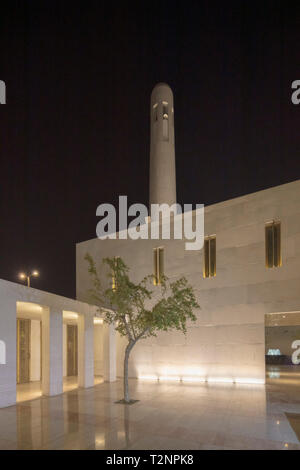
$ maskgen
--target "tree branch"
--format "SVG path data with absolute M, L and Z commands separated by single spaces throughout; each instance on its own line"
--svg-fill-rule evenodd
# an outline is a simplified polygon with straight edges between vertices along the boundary
M 131 342 L 133 339 L 132 335 L 130 331 L 129 326 L 126 319 L 126 314 L 124 314 L 124 322 L 128 337 Z

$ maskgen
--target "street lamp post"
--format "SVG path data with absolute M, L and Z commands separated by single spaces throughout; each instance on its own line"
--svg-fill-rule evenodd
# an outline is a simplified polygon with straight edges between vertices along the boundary
M 27 287 L 30 287 L 30 280 L 33 275 L 33 277 L 37 277 L 39 276 L 39 272 L 36 270 L 35 270 L 30 273 L 31 274 L 23 273 L 23 272 L 19 274 L 19 278 L 23 280 L 25 280 L 26 278 L 27 283 Z

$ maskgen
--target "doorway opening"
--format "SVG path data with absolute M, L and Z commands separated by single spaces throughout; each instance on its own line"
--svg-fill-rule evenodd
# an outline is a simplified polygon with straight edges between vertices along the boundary
M 95 385 L 103 382 L 103 373 L 104 375 L 103 368 L 103 319 L 98 317 L 94 317 L 94 383 Z
M 67 332 L 67 376 L 69 377 L 78 376 L 78 325 L 66 324 Z
M 265 314 L 265 352 L 266 374 L 266 383 L 279 384 L 289 386 L 300 386 L 300 312 L 282 312 L 278 313 Z
M 30 353 L 31 331 L 31 320 L 29 319 L 18 318 L 17 321 L 17 384 L 27 383 L 30 382 L 30 359 L 31 355 Z
M 42 393 L 41 387 L 42 371 L 42 327 L 41 329 L 43 307 L 37 304 L 28 302 L 17 302 L 16 337 L 16 362 L 17 380 L 17 402 L 23 401 L 39 397 Z
M 63 378 L 64 376 L 63 385 L 63 390 L 64 392 L 72 390 L 78 388 L 78 314 L 74 312 L 63 311 Z

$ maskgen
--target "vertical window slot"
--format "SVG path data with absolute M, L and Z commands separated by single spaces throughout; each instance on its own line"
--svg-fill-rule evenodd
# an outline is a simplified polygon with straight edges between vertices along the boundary
M 265 262 L 267 268 L 279 267 L 282 265 L 281 246 L 281 223 L 278 221 L 273 221 L 266 224 L 265 229 Z
M 154 279 L 153 281 L 154 285 L 160 285 L 163 277 L 164 275 L 164 248 L 162 247 L 158 247 L 160 248 L 156 248 L 153 250 L 154 270 Z
M 163 125 L 163 140 L 169 141 L 169 124 L 168 117 L 169 119 L 168 110 L 168 103 L 166 102 L 162 102 L 162 107 Z
M 206 237 L 204 241 L 204 252 L 203 273 L 203 277 L 206 278 L 211 277 L 215 277 L 216 275 L 216 237 L 214 236 L 209 236 L 211 237 Z

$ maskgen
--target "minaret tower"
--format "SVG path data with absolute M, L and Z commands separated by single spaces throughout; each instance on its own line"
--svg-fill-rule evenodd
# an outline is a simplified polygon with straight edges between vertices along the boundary
M 151 105 L 150 114 L 151 118 L 150 157 L 150 204 L 159 204 L 166 203 L 170 205 L 176 203 L 176 180 L 175 157 L 174 120 L 173 94 L 171 89 L 166 83 L 159 83 L 154 88 L 151 95 Z

